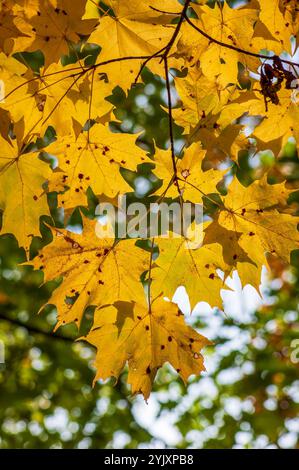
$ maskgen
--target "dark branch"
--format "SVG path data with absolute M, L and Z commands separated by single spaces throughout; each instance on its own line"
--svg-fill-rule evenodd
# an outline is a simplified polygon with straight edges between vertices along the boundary
M 184 17 L 185 19 L 191 27 L 197 31 L 203 36 L 211 42 L 217 44 L 222 47 L 233 50 L 242 54 L 262 59 L 266 60 L 270 60 L 278 56 L 274 55 L 270 56 L 263 54 L 256 53 L 249 51 L 243 49 L 233 45 L 225 43 L 214 38 L 194 24 L 187 15 L 185 12 Z M 299 66 L 299 64 L 293 62 L 288 60 L 283 59 L 279 59 L 284 63 L 293 66 Z
M 190 4 L 191 0 L 185 0 L 185 3 L 178 22 L 176 28 L 172 37 L 166 47 L 161 59 L 162 63 L 163 59 L 167 58 L 173 45 L 175 42 L 180 31 L 182 24 L 184 20 L 187 16 L 187 11 Z
M 20 321 L 16 319 L 10 318 L 2 314 L 0 314 L 0 320 L 8 322 L 16 326 L 18 326 L 27 329 L 30 333 L 38 335 L 40 335 L 54 339 L 62 340 L 65 341 L 74 343 L 75 338 L 68 337 L 58 333 L 53 334 L 53 333 L 49 331 L 41 330 L 38 328 L 27 324 Z
M 164 61 L 165 77 L 167 94 L 167 98 L 169 126 L 169 131 L 170 145 L 172 162 L 174 174 L 174 182 L 176 185 L 180 194 L 178 179 L 175 154 L 174 141 L 173 123 L 172 108 L 171 87 L 169 77 L 168 59 L 165 56 Z

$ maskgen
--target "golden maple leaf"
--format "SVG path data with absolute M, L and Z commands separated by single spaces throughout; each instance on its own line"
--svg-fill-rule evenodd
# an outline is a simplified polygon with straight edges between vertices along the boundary
M 9 141 L 0 136 L 1 147 L 0 164 L 0 207 L 4 212 L 1 233 L 13 233 L 17 239 L 20 246 L 24 247 L 27 253 L 28 253 L 32 237 L 40 234 L 39 225 L 40 216 L 50 214 L 47 202 L 47 197 L 43 185 L 49 178 L 51 174 L 51 170 L 48 164 L 38 158 L 39 154 L 38 150 L 25 153 L 23 146 L 22 135 L 20 131 L 16 133 L 16 138 Z
M 254 70 L 258 64 L 258 60 L 247 55 L 241 52 L 241 50 L 253 50 L 252 39 L 254 32 L 254 25 L 258 17 L 258 10 L 244 7 L 238 8 L 232 8 L 225 2 L 220 5 L 216 3 L 213 8 L 207 5 L 202 6 L 192 5 L 193 9 L 197 13 L 198 19 L 193 19 L 192 23 L 205 33 L 217 41 L 240 48 L 240 51 L 226 48 L 220 44 L 210 40 L 202 35 L 188 24 L 185 25 L 182 35 L 181 42 L 182 53 L 186 58 L 186 65 L 190 64 L 194 64 L 200 61 L 200 66 L 203 73 L 209 80 L 213 81 L 217 80 L 218 86 L 225 87 L 229 84 L 234 84 L 238 83 L 238 61 Z
M 211 305 L 221 307 L 222 303 L 220 295 L 220 289 L 224 287 L 223 282 L 217 272 L 217 268 L 225 272 L 225 266 L 221 253 L 220 245 L 212 244 L 194 249 L 184 237 L 169 239 L 160 238 L 156 240 L 159 250 L 159 255 L 152 270 L 152 285 L 151 290 L 154 297 L 162 293 L 166 296 L 171 299 L 175 293 L 176 289 L 181 286 L 185 287 L 188 294 L 192 310 L 198 302 L 203 301 L 207 302 Z
M 169 362 L 186 383 L 189 376 L 193 374 L 199 375 L 205 369 L 200 351 L 210 343 L 207 339 L 185 324 L 183 315 L 175 304 L 159 298 L 152 303 L 151 309 L 144 303 L 133 304 L 122 302 L 118 302 L 112 306 L 105 307 L 96 310 L 94 318 L 94 325 L 85 340 L 96 346 L 98 351 L 95 364 L 97 368 L 95 380 L 113 377 L 117 380 L 127 361 L 129 367 L 128 382 L 132 388 L 132 394 L 143 393 L 145 400 L 149 397 L 157 371 L 165 362 Z
M 77 139 L 74 134 L 63 137 L 46 149 L 58 158 L 61 171 L 54 174 L 50 187 L 52 191 L 60 190 L 62 185 L 69 187 L 68 191 L 60 197 L 60 203 L 65 208 L 73 208 L 79 205 L 86 205 L 86 190 L 90 187 L 96 195 L 104 194 L 109 197 L 113 197 L 119 193 L 129 192 L 131 188 L 121 175 L 119 171 L 121 167 L 133 170 L 139 164 L 147 160 L 145 152 L 135 145 L 136 136 L 113 133 L 101 124 L 96 124 L 87 132 L 81 133 Z
M 112 83 L 121 87 L 126 91 L 129 88 L 136 78 L 144 60 L 142 57 L 152 56 L 167 45 L 173 34 L 175 28 L 170 23 L 174 16 L 170 15 L 164 15 L 151 8 L 152 7 L 176 13 L 180 10 L 180 4 L 175 0 L 149 0 L 141 2 L 138 0 L 133 0 L 126 2 L 119 0 L 109 0 L 106 2 L 109 8 L 107 15 L 101 17 L 99 25 L 91 35 L 88 42 L 100 45 L 102 49 L 100 56 L 100 61 L 103 62 L 113 59 L 117 61 L 110 63 L 104 71 L 107 73 L 109 79 Z M 151 61 L 147 66 L 154 67 L 153 70 L 163 73 L 163 66 L 159 65 L 159 58 L 155 61 Z M 122 59 L 133 57 L 132 59 L 123 61 Z
M 23 14 L 19 13 L 18 27 L 21 28 L 25 36 L 15 39 L 14 52 L 25 51 L 34 51 L 41 50 L 45 58 L 45 67 L 54 62 L 58 62 L 63 55 L 67 55 L 70 47 L 72 43 L 78 43 L 80 39 L 80 35 L 85 36 L 90 34 L 98 21 L 91 19 L 81 20 L 85 12 L 86 0 L 76 0 L 76 4 L 75 9 L 73 0 L 45 0 L 37 4 L 33 14 L 33 6 L 29 9 L 30 17 L 26 16 L 27 10 L 25 9 Z
M 297 228 L 299 222 L 299 218 L 288 213 L 286 207 L 286 201 L 290 193 L 286 188 L 284 184 L 271 185 L 267 183 L 266 177 L 253 183 L 247 188 L 243 187 L 235 178 L 228 189 L 228 193 L 224 200 L 224 209 L 220 208 L 218 221 L 221 226 L 231 231 L 242 233 L 238 242 L 241 248 L 247 253 L 249 258 L 259 266 L 266 262 L 265 253 L 271 253 L 289 264 L 291 251 L 299 248 L 299 234 Z M 219 243 L 224 243 L 222 238 Z
M 54 292 L 48 303 L 56 305 L 58 312 L 58 321 L 56 328 L 66 323 L 75 322 L 79 326 L 86 307 L 91 305 L 96 306 L 113 303 L 121 298 L 126 301 L 140 300 L 144 299 L 144 292 L 140 277 L 148 265 L 148 252 L 134 246 L 135 240 L 123 240 L 116 242 L 112 234 L 107 238 L 98 238 L 96 221 L 84 219 L 84 225 L 82 234 L 76 234 L 63 229 L 51 228 L 53 239 L 52 243 L 44 247 L 29 265 L 33 263 L 34 269 L 44 270 L 45 282 L 61 277 L 63 281 Z
M 177 173 L 179 180 L 179 189 L 185 201 L 190 201 L 194 203 L 198 203 L 202 202 L 202 198 L 209 193 L 217 192 L 216 185 L 223 179 L 225 172 L 213 169 L 205 171 L 202 170 L 202 165 L 206 152 L 202 149 L 200 144 L 193 144 L 186 149 L 182 158 L 178 158 L 176 163 Z M 156 192 L 156 194 L 174 198 L 178 197 L 178 189 L 173 177 L 173 165 L 170 151 L 157 150 L 155 154 L 155 168 L 154 173 L 159 179 L 163 180 L 163 184 Z

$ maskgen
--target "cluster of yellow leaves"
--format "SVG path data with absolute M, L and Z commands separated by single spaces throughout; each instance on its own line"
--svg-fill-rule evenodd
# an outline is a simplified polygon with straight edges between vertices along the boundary
M 12 233 L 29 256 L 32 238 L 40 234 L 40 216 L 51 216 L 47 199 L 49 193 L 57 193 L 57 206 L 64 210 L 65 220 L 76 208 L 88 206 L 87 192 L 91 189 L 97 197 L 110 200 L 131 190 L 120 169 L 135 171 L 141 163 L 153 163 L 155 176 L 162 181 L 155 194 L 159 202 L 165 197 L 183 202 L 202 203 L 207 217 L 202 247 L 186 245 L 184 238 L 154 238 L 150 251 L 137 246 L 135 239 L 98 238 L 96 221 L 85 218 L 80 235 L 51 225 L 53 241 L 28 263 L 43 271 L 45 281 L 63 278 L 49 301 L 57 307 L 59 326 L 75 321 L 79 328 L 86 307 L 95 307 L 94 324 L 86 339 L 98 348 L 96 379 L 117 378 L 127 362 L 132 393 L 141 392 L 147 399 L 158 368 L 168 361 L 186 382 L 190 374 L 199 374 L 204 368 L 200 351 L 209 342 L 187 325 L 176 305 L 162 298 L 172 298 L 178 286 L 186 287 L 192 308 L 200 300 L 221 308 L 220 291 L 227 276 L 237 269 L 243 285 L 249 283 L 258 288 L 262 265 L 270 266 L 269 257 L 276 257 L 289 264 L 291 252 L 299 247 L 298 220 L 287 203 L 290 192 L 284 183 L 270 185 L 266 176 L 245 188 L 235 177 L 224 191 L 232 162 L 238 163 L 239 151 L 271 149 L 277 158 L 283 145 L 293 136 L 299 143 L 299 111 L 296 84 L 285 77 L 298 77 L 299 65 L 290 63 L 298 45 L 299 23 L 298 1 L 251 0 L 244 6 L 232 8 L 224 1 L 209 5 L 205 1 L 151 0 L 106 0 L 97 7 L 94 0 L 67 0 L 4 0 L 0 6 L 0 208 L 3 213 L 1 234 Z M 141 72 L 145 66 L 165 79 L 170 67 L 180 70 L 172 79 L 180 99 L 171 113 L 169 136 L 172 145 L 172 118 L 182 129 L 187 142 L 182 152 L 175 154 L 173 145 L 167 150 L 157 148 L 151 157 L 136 142 L 137 135 L 112 132 L 109 123 L 113 118 L 114 107 L 108 98 L 118 86 L 126 92 L 142 77 Z M 82 52 L 86 44 L 100 51 L 95 63 L 89 65 Z M 37 71 L 30 66 L 30 54 L 38 51 L 44 56 L 43 66 Z M 278 72 L 269 56 L 288 57 Z M 55 129 L 56 141 L 48 142 L 42 140 L 49 127 Z M 43 152 L 56 158 L 55 170 L 41 151 L 41 140 Z M 275 76 L 265 75 L 265 63 L 269 64 Z M 71 63 L 64 58 L 69 54 L 77 58 Z M 244 118 L 251 121 L 251 127 L 246 126 Z M 277 88 L 277 76 L 282 77 Z

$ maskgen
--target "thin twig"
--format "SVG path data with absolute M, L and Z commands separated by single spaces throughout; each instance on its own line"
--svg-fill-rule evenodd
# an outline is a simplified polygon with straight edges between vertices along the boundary
M 167 58 L 170 52 L 172 47 L 176 40 L 179 34 L 182 24 L 184 20 L 187 16 L 187 11 L 191 0 L 185 0 L 185 3 L 178 22 L 175 29 L 174 33 L 172 37 L 167 45 L 163 54 L 160 62 L 161 62 L 166 58 Z
M 174 142 L 173 121 L 172 110 L 171 87 L 169 79 L 169 77 L 168 60 L 166 56 L 164 59 L 165 79 L 166 83 L 168 112 L 169 128 L 170 147 L 171 151 L 171 156 L 174 174 L 173 179 L 174 179 L 174 183 L 177 187 L 179 195 L 181 198 L 181 193 L 180 191 L 177 173 L 176 159 L 175 154 Z
M 148 302 L 149 314 L 151 314 L 151 306 L 152 302 L 151 297 L 151 284 L 152 280 L 151 276 L 152 268 L 153 257 L 154 243 L 154 236 L 151 241 L 151 247 L 150 258 L 148 276 L 148 290 L 147 294 L 148 298 Z
M 16 319 L 10 318 L 2 314 L 0 316 L 0 321 L 5 321 L 17 326 L 27 329 L 29 333 L 41 335 L 55 339 L 61 340 L 73 343 L 75 339 L 64 335 L 55 333 L 55 334 L 49 331 L 41 330 L 38 328 L 27 324 L 20 321 Z
M 233 50 L 242 54 L 258 58 L 260 59 L 271 60 L 278 56 L 274 55 L 270 56 L 263 54 L 255 53 L 238 47 L 230 44 L 228 44 L 214 38 L 200 28 L 192 22 L 185 12 L 184 17 L 189 25 L 207 39 L 211 42 L 217 44 L 222 47 Z M 285 59 L 279 59 L 284 63 L 293 66 L 299 66 L 299 64 Z
M 147 58 L 141 65 L 140 69 L 134 81 L 134 84 L 136 84 L 141 74 L 148 63 L 153 59 L 159 57 L 161 57 L 162 52 L 164 52 L 166 48 L 166 46 L 164 47 L 152 55 Z
M 89 103 L 88 118 L 88 143 L 90 143 L 90 132 L 91 124 L 90 126 L 91 116 L 92 107 L 93 93 L 94 81 L 95 69 L 93 69 L 92 74 L 91 82 L 90 97 Z

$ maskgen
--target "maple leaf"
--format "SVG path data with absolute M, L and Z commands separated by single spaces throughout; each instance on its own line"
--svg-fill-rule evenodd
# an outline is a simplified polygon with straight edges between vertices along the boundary
M 243 104 L 243 109 L 249 112 L 250 115 L 255 116 L 263 116 L 260 123 L 256 127 L 254 130 L 253 135 L 264 142 L 268 144 L 268 148 L 272 148 L 270 143 L 282 137 L 282 147 L 290 137 L 294 137 L 298 140 L 299 134 L 297 125 L 299 118 L 299 107 L 298 102 L 292 99 L 293 90 L 282 89 L 278 92 L 279 104 L 278 106 L 272 102 L 268 103 L 268 110 L 265 114 L 265 105 L 263 97 L 255 92 L 256 99 L 248 99 Z M 275 148 L 275 141 L 274 143 L 274 150 Z
M 23 16 L 20 14 L 18 24 L 26 36 L 15 39 L 14 51 L 34 51 L 41 50 L 45 58 L 45 68 L 53 62 L 58 62 L 61 57 L 68 54 L 71 43 L 78 43 L 81 35 L 89 35 L 96 25 L 96 20 L 91 19 L 81 20 L 85 12 L 86 0 L 76 0 L 76 4 L 75 9 L 73 0 L 46 0 L 39 1 L 33 14 L 34 5 L 31 5 L 29 12 L 29 18 L 25 7 Z
M 185 201 L 190 201 L 198 204 L 206 194 L 210 193 L 217 192 L 216 186 L 222 179 L 225 173 L 214 169 L 206 171 L 202 171 L 202 163 L 206 153 L 202 148 L 200 144 L 193 144 L 186 149 L 182 158 L 177 160 L 176 166 L 177 170 L 177 175 L 180 180 L 179 187 Z M 173 166 L 170 151 L 157 150 L 155 154 L 155 168 L 154 173 L 159 179 L 163 180 L 163 184 L 156 192 L 156 194 L 174 198 L 178 197 L 178 189 L 174 181 L 173 174 Z
M 234 124 L 229 125 L 222 129 L 217 123 L 211 127 L 213 128 L 204 125 L 195 129 L 190 140 L 191 141 L 200 139 L 203 147 L 206 151 L 206 155 L 205 160 L 213 165 L 227 159 L 237 161 L 239 153 L 241 150 L 249 151 L 252 145 L 243 133 L 243 126 Z
M 38 76 L 28 71 L 24 65 L 12 58 L 6 58 L 3 53 L 0 57 L 0 77 L 5 85 L 4 96 L 0 103 L 3 108 L 9 110 L 12 120 L 16 122 L 24 117 L 24 135 L 31 134 L 43 135 L 49 126 L 53 126 L 58 134 L 63 136 L 72 133 L 75 119 L 83 128 L 87 121 L 91 119 L 100 122 L 104 122 L 109 119 L 113 105 L 104 99 L 112 94 L 112 88 L 110 84 L 101 79 L 100 75 L 93 69 L 84 68 L 80 63 L 73 64 L 63 67 L 58 64 L 52 64 Z
M 252 285 L 258 292 L 261 281 L 262 265 L 257 265 L 250 259 L 248 255 L 239 243 L 242 233 L 232 230 L 228 230 L 219 224 L 217 220 L 207 225 L 204 230 L 204 236 L 203 245 L 208 247 L 215 244 L 221 246 L 222 250 L 221 255 L 219 254 L 220 259 L 223 258 L 223 262 L 221 259 L 221 269 L 223 272 L 225 279 L 233 274 L 233 271 L 237 271 L 242 284 L 244 286 L 248 284 Z
M 23 140 L 28 141 L 30 133 L 31 136 L 40 134 L 41 130 L 41 125 L 37 127 L 43 118 L 43 113 L 46 96 L 38 92 L 38 83 L 33 78 L 33 74 L 22 64 L 17 60 L 12 57 L 7 57 L 3 54 L 0 54 L 0 79 L 3 84 L 3 91 L 0 98 L 0 107 L 8 111 L 12 122 L 16 123 L 22 120 L 23 124 Z
M 159 256 L 152 270 L 152 285 L 151 289 L 153 297 L 162 293 L 171 299 L 175 293 L 176 289 L 181 286 L 185 287 L 188 294 L 192 310 L 199 301 L 207 301 L 210 305 L 221 307 L 222 303 L 220 295 L 220 290 L 223 286 L 223 282 L 217 274 L 217 268 L 225 272 L 225 267 L 221 253 L 221 249 L 219 245 L 209 245 L 194 249 L 189 247 L 188 241 L 182 238 L 172 238 L 170 243 L 168 239 L 161 238 L 156 240 L 157 245 L 159 248 Z
M 189 25 L 183 30 L 181 47 L 185 52 L 187 61 L 186 65 L 194 64 L 200 60 L 200 66 L 203 74 L 213 82 L 216 78 L 219 85 L 224 87 L 230 84 L 238 83 L 238 62 L 242 63 L 253 70 L 258 63 L 256 59 L 248 56 L 239 51 L 226 48 L 221 45 L 214 42 L 201 35 Z M 193 19 L 192 23 L 215 40 L 234 46 L 242 50 L 249 48 L 253 50 L 253 45 L 251 41 L 254 31 L 254 24 L 258 17 L 258 11 L 254 9 L 238 8 L 230 8 L 226 2 L 220 5 L 216 4 L 213 9 L 206 5 L 202 6 L 192 5 L 193 9 L 197 13 L 198 19 Z
M 174 26 L 170 24 L 173 17 L 172 15 L 164 15 L 151 8 L 152 7 L 176 13 L 180 10 L 180 6 L 177 0 L 147 0 L 145 3 L 138 0 L 133 0 L 126 2 L 119 0 L 108 0 L 106 5 L 110 8 L 107 15 L 101 17 L 99 25 L 91 35 L 88 42 L 100 45 L 102 49 L 100 59 L 103 62 L 113 59 L 122 59 L 128 57 L 145 57 L 153 55 L 167 45 L 173 34 L 174 30 Z M 110 63 L 104 71 L 106 72 L 110 81 L 115 84 L 126 90 L 131 86 L 137 76 L 144 59 L 132 60 L 126 61 L 117 61 Z M 159 58 L 153 71 L 163 73 L 163 67 L 158 65 Z M 153 67 L 154 61 L 150 61 L 147 66 Z
M 149 397 L 157 371 L 165 362 L 169 362 L 186 383 L 189 376 L 193 374 L 199 375 L 205 369 L 200 351 L 210 343 L 207 339 L 185 324 L 183 316 L 176 304 L 158 298 L 152 305 L 150 309 L 143 303 L 130 304 L 123 302 L 119 302 L 111 306 L 96 310 L 94 318 L 94 325 L 85 339 L 98 348 L 95 364 L 97 368 L 95 380 L 106 379 L 114 376 L 117 380 L 127 361 L 129 366 L 128 381 L 132 388 L 132 394 L 143 393 L 145 400 Z
M 269 185 L 265 178 L 252 183 L 247 189 L 239 183 L 235 178 L 228 189 L 228 193 L 224 200 L 225 209 L 220 209 L 218 221 L 221 226 L 227 229 L 242 233 L 238 242 L 240 246 L 248 255 L 248 257 L 258 265 L 266 263 L 265 253 L 268 252 L 280 258 L 289 264 L 291 251 L 298 249 L 299 237 L 297 226 L 299 222 L 299 218 L 286 213 L 286 200 L 290 193 L 283 184 Z M 219 243 L 224 243 L 222 238 Z M 284 207 L 280 206 L 284 203 Z
M 62 276 L 63 280 L 47 303 L 56 305 L 58 313 L 58 320 L 56 328 L 67 323 L 74 322 L 79 325 L 85 310 L 89 305 L 98 306 L 113 303 L 121 298 L 125 301 L 141 301 L 144 297 L 144 292 L 140 277 L 147 267 L 148 263 L 148 252 L 134 246 L 135 240 L 123 240 L 116 242 L 114 238 L 99 238 L 96 231 L 97 227 L 96 222 L 85 218 L 82 234 L 76 234 L 64 229 L 52 228 L 53 241 L 42 249 L 36 257 L 30 262 L 36 270 L 43 270 L 45 283 Z
M 175 83 L 176 89 L 183 104 L 179 109 L 174 110 L 173 114 L 177 124 L 188 128 L 196 126 L 200 120 L 210 113 L 217 115 L 228 102 L 238 97 L 238 92 L 236 86 L 231 84 L 222 86 L 217 79 L 211 80 L 204 76 L 200 68 L 194 67 L 185 78 L 176 78 Z
M 42 186 L 49 179 L 51 172 L 49 165 L 38 158 L 39 151 L 33 151 L 26 153 L 23 148 L 21 135 L 17 134 L 17 138 L 13 140 L 8 141 L 0 137 L 1 146 L 0 165 L 0 207 L 4 212 L 2 224 L 1 234 L 8 233 L 14 234 L 18 241 L 20 246 L 25 248 L 28 255 L 32 237 L 40 235 L 39 226 L 39 220 L 41 215 L 50 215 L 45 192 Z
M 259 21 L 255 28 L 255 36 L 253 43 L 255 47 L 266 48 L 274 52 L 279 55 L 283 50 L 292 53 L 291 36 L 296 36 L 299 30 L 298 25 L 298 13 L 296 10 L 295 2 L 287 2 L 284 0 L 279 0 L 271 2 L 264 0 L 259 0 Z
M 10 52 L 13 44 L 11 39 L 18 37 L 23 34 L 17 27 L 15 23 L 15 16 L 12 7 L 14 2 L 10 0 L 2 1 L 0 5 L 0 51 L 4 51 L 6 53 Z
M 66 208 L 73 208 L 79 205 L 86 205 L 86 190 L 90 187 L 96 195 L 104 194 L 109 197 L 113 197 L 119 193 L 128 192 L 131 188 L 121 175 L 119 171 L 121 167 L 133 170 L 139 164 L 147 160 L 145 152 L 135 145 L 136 135 L 113 133 L 101 124 L 96 124 L 87 132 L 81 133 L 77 139 L 74 134 L 66 136 L 49 146 L 47 150 L 58 158 L 61 172 L 54 175 L 50 185 L 51 189 L 60 191 L 62 186 L 66 186 L 70 189 L 60 197 L 61 205 Z
M 35 93 L 44 96 L 43 119 L 39 130 L 45 131 L 50 124 L 57 130 L 58 135 L 65 136 L 71 133 L 74 128 L 74 118 L 83 128 L 87 121 L 92 120 L 99 122 L 104 122 L 109 119 L 113 105 L 105 99 L 112 94 L 112 86 L 104 80 L 95 69 L 86 67 L 85 68 L 80 62 L 63 67 L 58 64 L 53 64 L 48 67 L 40 77 L 38 88 Z

